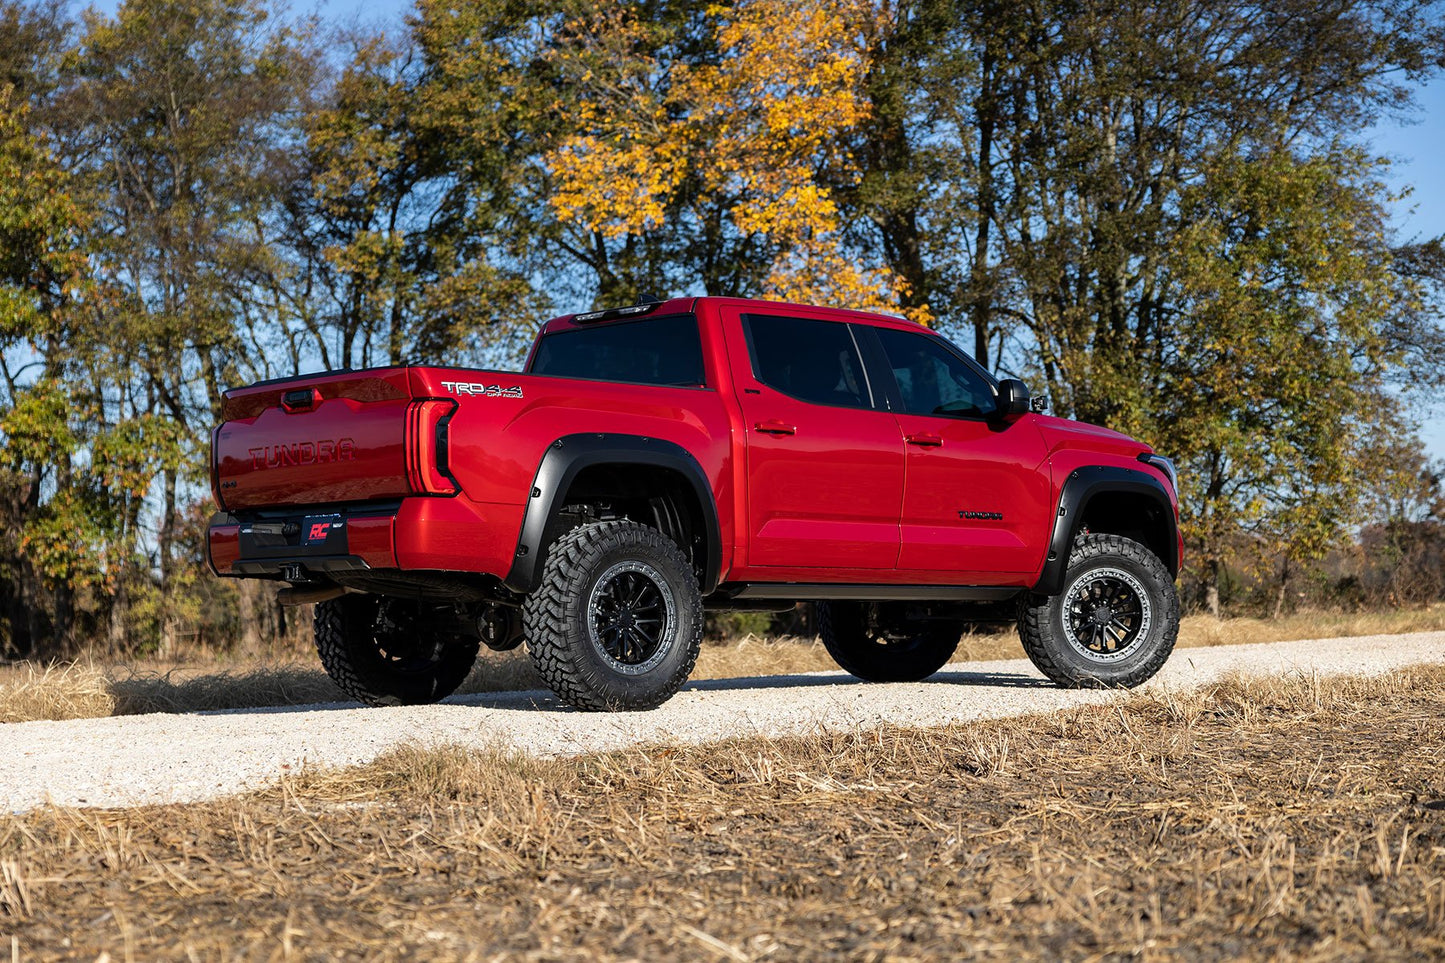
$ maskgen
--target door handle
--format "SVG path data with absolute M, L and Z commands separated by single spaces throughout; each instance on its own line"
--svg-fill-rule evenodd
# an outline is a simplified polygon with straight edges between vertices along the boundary
M 796 435 L 796 426 L 784 423 L 775 419 L 759 422 L 754 424 L 754 430 L 761 433 L 780 435 Z
M 933 433 L 917 433 L 904 436 L 907 444 L 923 447 L 940 447 L 944 444 L 941 436 Z

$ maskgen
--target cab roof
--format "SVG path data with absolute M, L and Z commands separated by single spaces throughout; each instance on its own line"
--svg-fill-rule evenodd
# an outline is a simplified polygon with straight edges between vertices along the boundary
M 805 311 L 823 317 L 889 327 L 915 330 L 922 325 L 901 317 L 832 307 L 759 299 L 706 296 L 674 298 L 667 300 L 645 298 L 637 304 L 587 312 L 581 312 L 560 316 L 547 321 L 541 329 L 541 334 L 651 315 L 698 313 L 705 304 L 721 307 L 728 306 L 761 311 L 782 309 Z

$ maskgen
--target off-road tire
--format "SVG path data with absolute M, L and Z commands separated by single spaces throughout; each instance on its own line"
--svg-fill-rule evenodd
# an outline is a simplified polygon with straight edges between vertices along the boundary
M 1025 595 L 1020 607 L 1018 629 L 1024 649 L 1035 666 L 1052 681 L 1064 688 L 1132 688 L 1150 679 L 1162 668 L 1175 646 L 1179 627 L 1179 603 L 1173 579 L 1163 564 L 1146 546 L 1122 536 L 1107 534 L 1085 534 L 1076 539 L 1068 559 L 1063 592 L 1055 596 Z M 1138 594 L 1138 626 L 1133 634 L 1123 633 L 1119 641 L 1129 640 L 1119 651 L 1088 654 L 1087 633 L 1094 630 L 1081 612 L 1096 598 L 1089 589 L 1112 584 L 1128 606 L 1135 604 L 1130 597 Z M 1084 629 L 1069 630 L 1064 621 L 1071 618 Z M 1077 600 L 1080 609 L 1070 609 Z
M 891 640 L 869 626 L 870 602 L 815 602 L 815 611 L 819 633 L 826 649 L 841 668 L 860 679 L 872 682 L 898 682 L 919 681 L 932 675 L 948 662 L 956 650 L 964 627 L 962 621 L 899 622 Z
M 608 711 L 652 709 L 668 700 L 688 679 L 700 650 L 703 627 L 703 607 L 696 576 L 685 555 L 672 540 L 654 528 L 627 519 L 583 525 L 559 537 L 548 553 L 539 587 L 526 598 L 523 608 L 524 635 L 529 654 L 545 682 L 564 702 L 578 709 Z M 633 664 L 608 654 L 606 631 L 613 631 L 613 645 L 617 644 L 616 630 L 597 628 L 605 620 L 598 594 L 608 591 L 612 579 L 629 577 L 659 599 L 662 617 L 655 649 Z
M 404 640 L 410 647 L 420 640 L 432 650 L 407 662 L 388 655 L 375 630 L 379 609 L 386 602 L 377 595 L 351 594 L 315 605 L 314 637 L 317 650 L 327 674 L 346 695 L 368 706 L 416 705 L 434 703 L 454 692 L 469 674 L 478 653 L 479 641 L 459 635 L 446 635 L 426 628 Z M 407 605 L 416 603 L 400 601 L 391 604 Z

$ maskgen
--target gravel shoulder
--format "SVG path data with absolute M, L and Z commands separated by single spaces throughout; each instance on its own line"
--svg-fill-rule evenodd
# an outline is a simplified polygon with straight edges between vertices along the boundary
M 646 713 L 596 714 L 567 710 L 548 692 L 464 696 L 433 706 L 374 709 L 335 704 L 177 715 L 164 714 L 0 725 L 0 807 L 19 812 L 50 802 L 62 806 L 113 807 L 199 801 L 259 787 L 303 768 L 360 765 L 401 744 L 491 746 L 542 756 L 573 754 L 668 743 L 702 743 L 753 736 L 774 737 L 885 725 L 923 727 L 1039 713 L 1130 698 L 1126 693 L 1054 689 L 1026 660 L 955 663 L 921 684 L 862 684 L 839 672 L 694 682 L 663 707 Z M 1445 663 L 1445 631 L 1179 650 L 1146 689 L 1190 690 L 1232 674 L 1374 675 L 1419 663 Z

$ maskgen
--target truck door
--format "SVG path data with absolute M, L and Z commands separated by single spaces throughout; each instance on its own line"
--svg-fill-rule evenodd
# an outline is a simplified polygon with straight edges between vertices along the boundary
M 944 339 L 935 335 L 879 326 L 867 328 L 893 377 L 897 423 L 903 438 L 907 464 L 901 524 L 900 569 L 914 571 L 922 581 L 934 581 L 934 576 L 979 585 L 1015 582 L 1019 574 L 1039 571 L 1052 521 L 1051 488 L 1044 440 L 1030 413 L 1010 423 L 994 418 L 995 394 L 985 375 Z
M 892 570 L 898 557 L 898 517 L 902 506 L 904 461 L 897 427 L 882 398 L 870 386 L 851 324 L 778 304 L 760 312 L 724 307 L 723 316 L 736 393 L 744 419 L 746 453 L 748 550 L 747 567 L 827 570 L 816 577 L 820 581 L 848 580 L 845 569 Z M 806 582 L 808 572 L 793 577 Z

